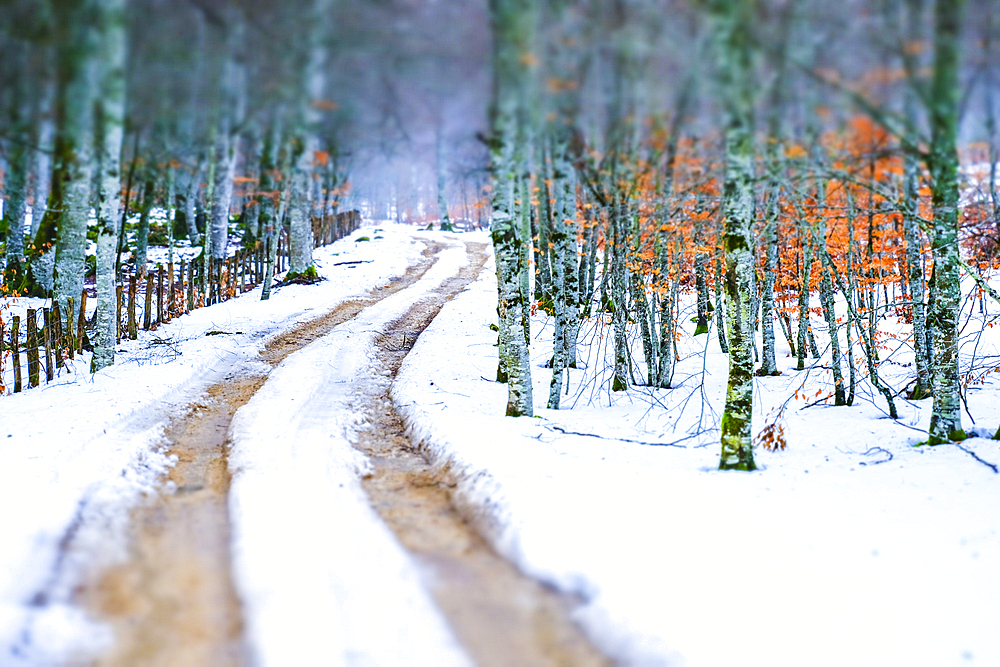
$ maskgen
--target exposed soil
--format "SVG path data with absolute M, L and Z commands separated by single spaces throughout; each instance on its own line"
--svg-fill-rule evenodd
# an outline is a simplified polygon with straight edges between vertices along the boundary
M 246 665 L 240 604 L 232 582 L 230 567 L 230 527 L 227 503 L 229 476 L 226 463 L 226 436 L 233 413 L 264 383 L 262 377 L 232 378 L 209 388 L 207 401 L 193 405 L 187 416 L 173 423 L 166 436 L 172 444 L 169 451 L 179 459 L 171 470 L 161 495 L 131 513 L 130 559 L 104 572 L 93 585 L 84 587 L 79 594 L 81 603 L 112 623 L 117 641 L 110 653 L 94 661 L 95 665 Z
M 478 276 L 486 257 L 483 247 L 475 249 L 475 260 L 458 275 L 445 283 L 434 298 L 417 303 L 378 339 L 378 359 L 391 382 L 375 383 L 361 410 L 374 428 L 360 432 L 357 447 L 371 459 L 375 473 L 362 482 L 376 510 L 406 548 L 430 571 L 429 585 L 432 594 L 459 639 L 477 666 L 607 665 L 611 663 L 596 650 L 569 619 L 569 610 L 580 601 L 559 593 L 521 574 L 509 562 L 498 556 L 453 507 L 447 473 L 433 467 L 406 437 L 404 423 L 392 407 L 389 388 L 406 354 L 443 305 Z

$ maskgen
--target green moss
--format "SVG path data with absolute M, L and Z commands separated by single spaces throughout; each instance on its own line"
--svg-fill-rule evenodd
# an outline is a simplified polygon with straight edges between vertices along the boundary
M 963 429 L 955 429 L 950 432 L 947 440 L 935 436 L 929 435 L 927 440 L 919 442 L 914 445 L 915 447 L 926 446 L 933 446 L 941 444 L 948 444 L 965 440 L 968 436 Z M 998 431 L 998 435 L 1000 435 L 1000 431 Z
M 367 242 L 371 240 L 368 236 L 360 236 L 354 241 L 357 242 Z
M 707 334 L 709 331 L 709 327 L 707 323 L 702 323 L 697 326 L 694 332 L 695 336 L 703 334 Z M 697 319 L 695 317 L 695 322 Z
M 286 275 L 284 282 L 290 282 L 296 280 L 315 280 L 319 278 L 315 265 L 311 265 L 304 272 L 293 272 L 289 271 Z

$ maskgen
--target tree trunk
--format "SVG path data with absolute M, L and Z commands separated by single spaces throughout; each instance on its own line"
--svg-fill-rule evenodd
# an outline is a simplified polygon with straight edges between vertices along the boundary
M 725 4 L 717 14 L 721 25 L 719 82 L 726 116 L 725 135 L 724 229 L 726 316 L 728 326 L 729 370 L 725 407 L 721 422 L 721 444 L 720 469 L 755 470 L 752 443 L 753 375 L 752 345 L 753 341 L 751 304 L 755 274 L 750 230 L 755 216 L 754 179 L 753 106 L 753 89 L 750 44 L 751 3 L 744 0 Z
M 514 205 L 518 165 L 514 158 L 516 151 L 518 108 L 523 102 L 528 76 L 528 64 L 523 56 L 529 51 L 534 9 L 532 0 L 489 0 L 494 38 L 493 64 L 494 72 L 494 89 L 490 115 L 491 135 L 489 143 L 492 196 L 491 230 L 498 275 L 498 307 L 500 335 L 500 367 L 507 377 L 508 401 L 506 412 L 508 416 L 533 416 L 533 405 L 529 353 L 524 334 L 523 301 L 520 279 L 524 271 L 522 247 L 527 240 L 522 238 L 522 224 Z
M 97 223 L 96 331 L 90 371 L 95 372 L 114 363 L 114 353 L 117 337 L 116 255 L 120 209 L 121 170 L 120 159 L 124 132 L 126 39 L 125 0 L 105 0 L 100 4 L 99 25 L 102 38 L 100 52 L 101 75 L 97 114 L 100 140 L 98 144 L 99 185 L 96 211 Z
M 937 0 L 935 11 L 935 58 L 928 102 L 931 131 L 931 144 L 927 162 L 932 181 L 933 227 L 932 250 L 934 269 L 931 287 L 934 297 L 934 306 L 930 314 L 933 325 L 933 351 L 932 374 L 934 399 L 927 443 L 932 444 L 965 439 L 961 423 L 957 324 L 961 292 L 959 265 L 958 224 L 959 184 L 956 142 L 959 108 L 959 88 L 958 75 L 962 0 Z
M 56 241 L 54 290 L 62 312 L 72 321 L 76 322 L 77 312 L 70 304 L 70 299 L 79 299 L 84 279 L 87 223 L 90 207 L 90 195 L 94 169 L 93 130 L 97 46 L 89 6 L 67 7 L 59 4 L 57 11 L 59 67 L 56 112 L 58 129 L 54 156 L 53 189 L 59 183 L 56 204 L 49 212 L 58 218 Z M 44 221 L 38 234 L 44 234 L 46 225 Z

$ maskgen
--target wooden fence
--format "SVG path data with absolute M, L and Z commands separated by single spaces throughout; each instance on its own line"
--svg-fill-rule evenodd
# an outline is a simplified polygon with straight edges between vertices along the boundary
M 267 257 L 265 245 L 259 242 L 254 249 L 239 249 L 234 255 L 223 260 L 202 257 L 178 263 L 159 264 L 145 275 L 133 275 L 116 288 L 117 343 L 124 339 L 137 340 L 139 326 L 148 331 L 196 308 L 217 304 L 253 289 L 264 280 Z M 0 318 L 0 392 L 11 390 L 3 384 L 3 367 L 9 362 L 13 371 L 13 392 L 52 381 L 65 362 L 83 352 L 86 342 L 86 331 L 95 324 L 86 320 L 87 287 L 83 289 L 80 301 L 79 316 L 76 322 L 69 321 L 72 316 L 63 317 L 58 303 L 39 309 L 28 309 L 25 319 L 14 315 L 8 324 Z M 361 225 L 360 213 L 353 210 L 322 218 L 313 218 L 313 231 L 316 247 L 329 244 L 351 233 Z M 275 275 L 287 269 L 289 256 L 287 235 L 283 231 L 278 239 Z M 71 314 L 75 310 L 72 298 L 68 305 Z M 26 367 L 22 367 L 22 355 L 26 361 Z

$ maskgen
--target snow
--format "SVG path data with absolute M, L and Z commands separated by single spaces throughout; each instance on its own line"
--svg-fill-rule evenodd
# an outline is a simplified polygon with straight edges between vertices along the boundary
M 681 361 L 672 391 L 636 388 L 614 397 L 593 390 L 587 379 L 604 372 L 605 342 L 583 350 L 591 370 L 574 370 L 570 410 L 545 410 L 550 372 L 541 367 L 551 354 L 551 326 L 538 317 L 533 324 L 534 394 L 537 418 L 503 418 L 507 388 L 487 379 L 495 376 L 495 279 L 488 269 L 480 281 L 445 307 L 407 356 L 392 393 L 398 409 L 436 463 L 453 471 L 457 504 L 499 551 L 526 572 L 587 600 L 575 618 L 602 649 L 626 664 L 659 665 L 906 665 L 1000 664 L 1000 511 L 1000 477 L 956 446 L 913 448 L 927 424 L 931 402 L 901 403 L 902 424 L 884 418 L 884 407 L 862 401 L 851 408 L 805 407 L 801 400 L 787 409 L 787 451 L 756 451 L 759 473 L 718 472 L 718 430 L 698 432 L 700 360 Z M 785 356 L 782 376 L 757 380 L 756 431 L 803 380 Z M 725 360 L 713 338 L 708 347 L 704 388 L 710 409 L 719 414 L 724 396 Z M 970 397 L 971 413 L 997 423 L 996 385 Z M 997 442 L 974 438 L 963 445 L 991 462 L 1000 460 Z M 648 446 L 618 439 L 665 444 L 690 434 L 697 435 L 678 447 Z M 803 389 L 811 398 L 823 372 L 814 372 Z M 682 358 L 705 341 L 682 339 Z M 566 435 L 556 428 L 602 437 Z
M 525 572 L 586 600 L 574 618 L 600 648 L 623 665 L 1000 665 L 1000 476 L 972 456 L 1000 463 L 999 444 L 980 436 L 957 446 L 913 447 L 925 435 L 931 402 L 897 399 L 901 419 L 887 420 L 884 400 L 862 379 L 854 407 L 808 406 L 830 391 L 824 366 L 797 373 L 778 332 L 781 376 L 755 379 L 755 433 L 781 413 L 788 449 L 755 452 L 760 472 L 718 472 L 717 424 L 725 391 L 726 363 L 714 336 L 693 338 L 687 321 L 672 391 L 637 387 L 613 395 L 607 388 L 610 327 L 595 319 L 585 324 L 580 369 L 572 369 L 562 411 L 547 410 L 552 323 L 541 316 L 532 321 L 535 418 L 503 418 L 507 387 L 496 383 L 495 268 L 489 264 L 478 281 L 444 307 L 410 352 L 392 388 L 393 403 L 435 464 L 450 471 L 458 508 L 498 550 Z M 0 398 L 0 531 L 0 664 L 53 664 L 91 654 L 113 640 L 110 630 L 72 604 L 72 587 L 84 571 L 123 557 L 128 510 L 153 490 L 171 461 L 162 449 L 166 421 L 231 372 L 261 372 L 257 351 L 278 333 L 402 273 L 421 253 L 420 234 L 452 245 L 414 287 L 390 296 L 283 361 L 233 420 L 231 442 L 234 572 L 254 657 L 262 664 L 387 664 L 463 664 L 469 662 L 427 594 L 425 576 L 373 512 L 359 483 L 370 465 L 351 445 L 362 424 L 353 406 L 384 377 L 372 373 L 373 337 L 465 262 L 457 239 L 485 241 L 485 234 L 424 233 L 383 223 L 316 252 L 324 283 L 280 288 L 264 303 L 258 292 L 189 314 L 120 346 L 116 365 L 90 377 L 86 353 L 49 385 Z M 965 304 L 964 364 L 974 351 L 984 372 L 1000 358 L 995 328 L 971 335 L 998 316 L 995 303 L 982 315 L 972 299 Z M 1000 421 L 997 385 L 990 374 L 968 391 L 967 431 L 990 436 Z M 897 389 L 912 372 L 904 325 L 888 317 L 880 374 Z M 819 348 L 826 345 L 825 327 L 813 318 Z M 33 301 L 21 298 L 7 308 L 22 313 Z

